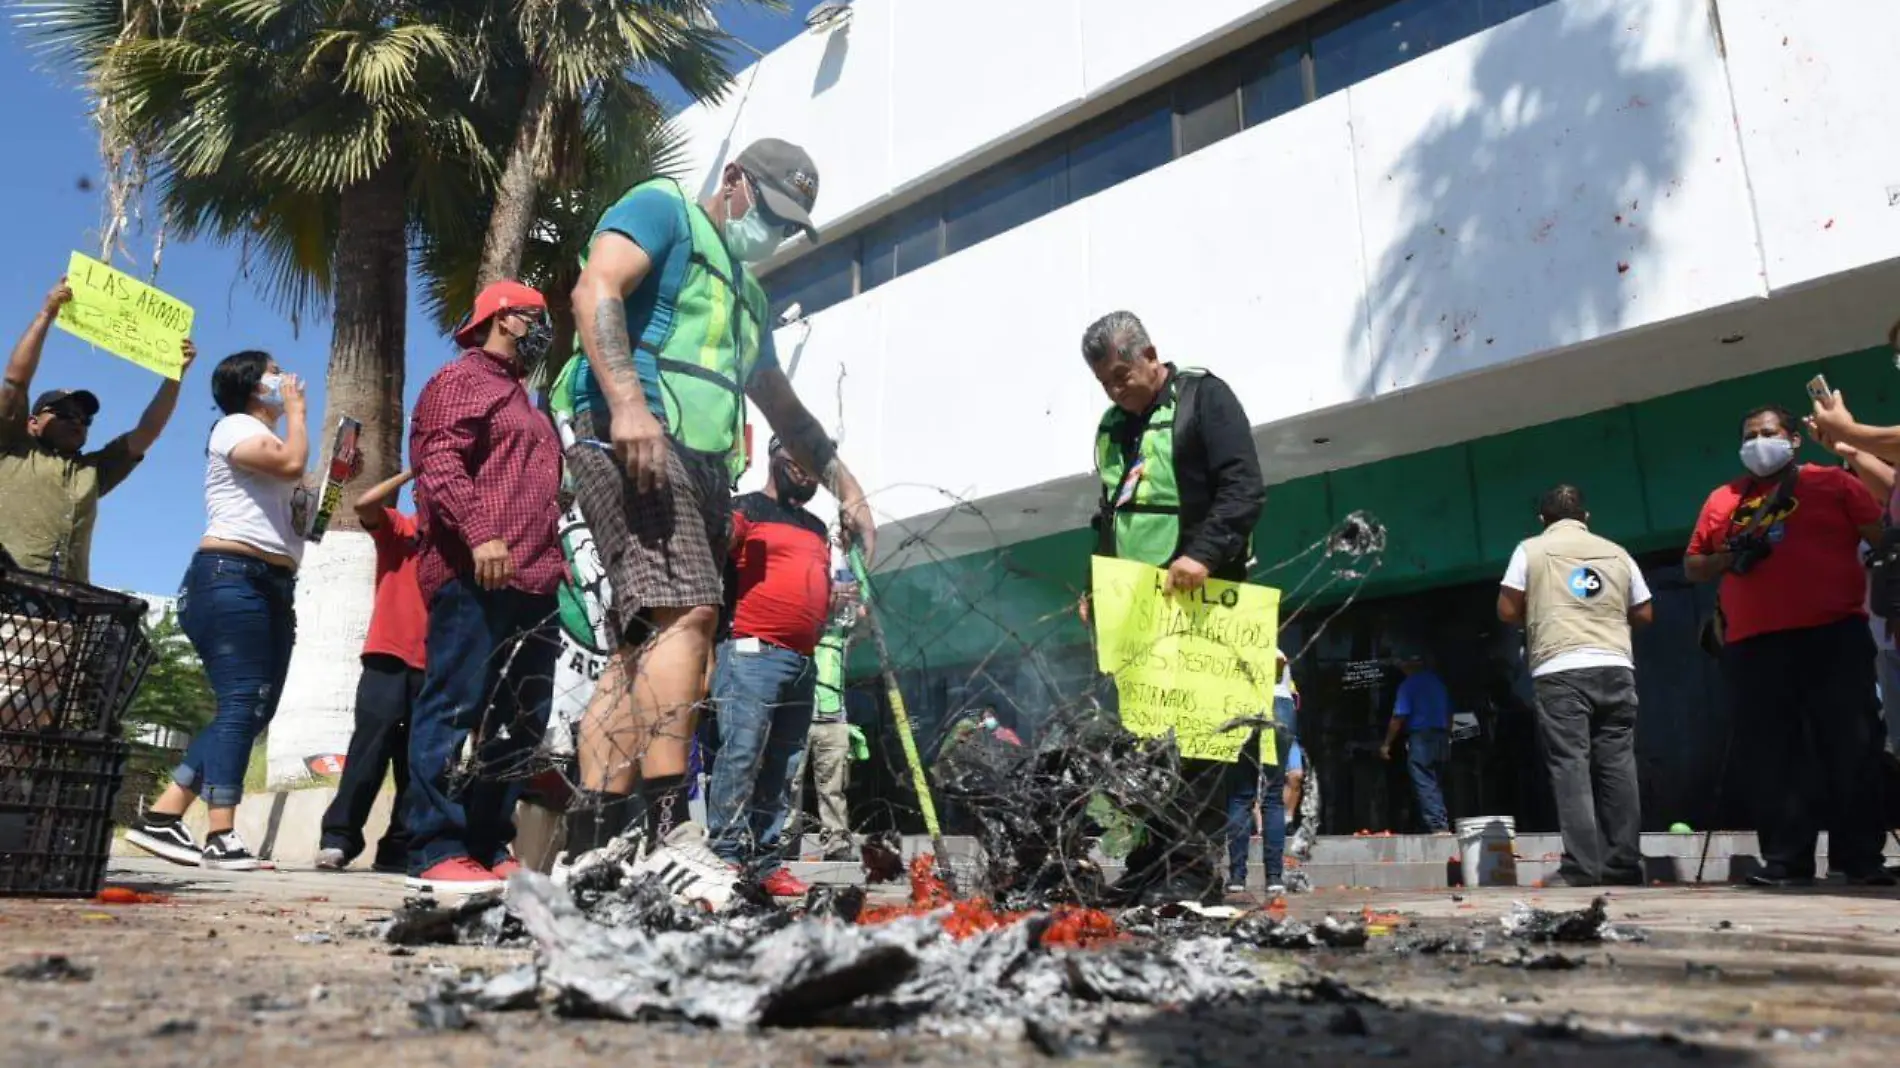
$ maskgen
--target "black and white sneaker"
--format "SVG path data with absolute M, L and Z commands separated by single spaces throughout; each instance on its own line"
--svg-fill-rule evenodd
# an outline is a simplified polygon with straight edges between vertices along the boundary
M 739 875 L 738 870 L 710 850 L 706 843 L 706 832 L 699 824 L 689 821 L 678 826 L 652 851 L 632 865 L 631 871 L 635 876 L 648 875 L 657 878 L 682 902 L 700 905 L 715 912 L 723 911 L 732 900 Z
M 202 853 L 201 865 L 206 869 L 228 871 L 255 871 L 259 866 L 258 859 L 250 852 L 237 831 L 232 830 L 210 834 Z
M 181 818 L 176 816 L 161 816 L 146 812 L 123 835 L 126 843 L 144 850 L 156 856 L 181 865 L 199 866 L 203 857 L 203 850 Z

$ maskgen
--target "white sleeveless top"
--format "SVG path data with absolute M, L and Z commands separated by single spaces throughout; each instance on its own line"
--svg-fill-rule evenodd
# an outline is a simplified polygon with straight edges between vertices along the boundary
M 230 454 L 237 445 L 263 434 L 279 441 L 268 425 L 250 414 L 226 415 L 215 424 L 210 437 L 205 485 L 207 537 L 243 543 L 264 552 L 285 556 L 300 563 L 305 542 L 294 530 L 291 502 L 299 482 L 266 475 L 231 463 Z

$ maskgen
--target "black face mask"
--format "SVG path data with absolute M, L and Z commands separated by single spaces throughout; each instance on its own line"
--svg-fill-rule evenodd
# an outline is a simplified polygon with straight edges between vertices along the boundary
M 772 465 L 771 472 L 776 495 L 781 502 L 794 506 L 802 506 L 813 498 L 818 488 L 816 484 L 803 485 L 792 475 L 786 462 L 782 460 L 775 460 Z
M 516 341 L 516 359 L 524 366 L 535 366 L 548 354 L 554 339 L 554 330 L 550 323 L 543 319 L 533 324 L 525 334 Z

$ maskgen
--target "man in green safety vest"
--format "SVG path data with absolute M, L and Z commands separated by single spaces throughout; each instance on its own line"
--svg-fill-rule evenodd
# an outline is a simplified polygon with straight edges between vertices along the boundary
M 650 850 L 634 867 L 664 876 L 680 898 L 722 908 L 733 887 L 734 873 L 706 847 L 704 829 L 686 820 L 686 768 L 696 706 L 705 699 L 705 669 L 721 605 L 733 483 L 746 466 L 747 398 L 755 402 L 793 460 L 817 476 L 840 503 L 841 523 L 871 557 L 875 530 L 862 490 L 819 423 L 799 400 L 776 359 L 764 291 L 749 271 L 798 231 L 817 239 L 810 214 L 818 191 L 818 170 L 804 149 L 776 139 L 761 139 L 724 166 L 714 190 L 696 202 L 668 177 L 641 182 L 602 214 L 572 298 L 584 363 L 574 370 L 576 443 L 565 454 L 575 495 L 599 549 L 612 593 L 607 617 L 617 640 L 580 724 L 577 754 L 582 789 L 568 815 L 569 851 L 574 856 L 636 830 Z
M 1094 525 L 1099 555 L 1138 560 L 1166 570 L 1169 590 L 1195 590 L 1210 578 L 1239 581 L 1247 579 L 1252 535 L 1264 502 L 1264 488 L 1249 419 L 1231 387 L 1210 373 L 1162 362 L 1141 321 L 1131 313 L 1118 310 L 1090 325 L 1083 338 L 1083 355 L 1112 404 L 1100 422 L 1094 447 L 1100 498 Z M 1145 829 L 1142 842 L 1127 858 L 1125 875 L 1116 887 L 1128 901 L 1217 900 L 1223 887 L 1216 861 L 1226 826 L 1225 802 L 1241 765 L 1184 759 L 1182 790 Z
M 834 579 L 831 616 L 813 655 L 815 676 L 812 723 L 804 757 L 817 795 L 820 850 L 824 860 L 848 860 L 855 854 L 846 798 L 850 761 L 868 759 L 868 744 L 861 729 L 848 721 L 845 698 L 846 690 L 845 658 L 851 631 L 866 612 L 858 597 L 855 581 L 848 569 L 840 569 Z M 794 818 L 802 817 L 802 791 L 806 774 L 802 768 L 794 780 L 790 810 Z

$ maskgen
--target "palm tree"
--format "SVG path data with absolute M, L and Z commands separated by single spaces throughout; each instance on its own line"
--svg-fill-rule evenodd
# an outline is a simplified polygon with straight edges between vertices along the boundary
M 575 150 L 577 134 L 589 125 L 585 113 L 609 97 L 630 91 L 629 75 L 668 75 L 696 100 L 717 101 L 731 84 L 726 35 L 715 23 L 712 0 L 515 0 L 508 15 L 530 70 L 524 99 L 501 171 L 477 274 L 480 284 L 520 274 L 537 216 L 539 191 L 545 181 L 566 188 L 595 184 L 574 169 L 588 158 Z M 784 0 L 741 0 L 769 10 L 784 11 Z
M 474 111 L 481 52 L 455 35 L 446 0 L 197 0 L 182 7 L 165 0 L 24 0 L 18 18 L 63 70 L 78 71 L 93 99 L 110 162 L 129 162 L 112 192 L 116 210 L 141 197 L 144 176 L 172 234 L 237 243 L 262 290 L 296 321 L 328 305 L 333 321 L 325 407 L 316 442 L 321 456 L 340 413 L 362 420 L 363 479 L 385 478 L 401 465 L 409 235 L 461 220 L 497 173 Z M 344 752 L 350 733 L 356 652 L 370 612 L 375 550 L 346 507 L 304 563 L 320 580 L 301 583 L 298 608 L 301 634 L 270 745 L 270 780 L 275 784 L 308 777 L 315 759 Z
M 108 138 L 133 146 L 149 165 L 167 225 L 184 238 L 207 237 L 238 244 L 264 260 L 260 286 L 294 319 L 330 304 L 333 328 L 324 415 L 317 438 L 323 448 L 338 416 L 347 412 L 363 425 L 364 480 L 380 480 L 400 467 L 408 247 L 411 225 L 464 206 L 492 180 L 495 165 L 465 107 L 466 91 L 422 92 L 421 87 L 464 86 L 477 74 L 474 51 L 420 5 L 396 0 L 208 0 L 181 8 L 156 0 L 30 0 L 20 14 L 43 46 L 86 75 Z M 335 522 L 345 530 L 355 523 L 345 509 Z
M 684 138 L 661 114 L 660 105 L 643 86 L 618 78 L 594 88 L 583 106 L 572 113 L 580 125 L 558 131 L 556 157 L 560 191 L 541 196 L 513 268 L 506 274 L 534 286 L 546 295 L 557 333 L 546 366 L 529 368 L 529 381 L 543 385 L 572 350 L 573 325 L 569 294 L 579 275 L 579 265 L 601 212 L 631 185 L 652 175 L 677 173 L 684 164 Z M 416 262 L 426 302 L 440 332 L 450 333 L 468 313 L 483 276 L 484 231 L 471 227 L 442 228 L 423 234 Z M 487 217 L 494 198 L 489 195 L 472 217 Z M 574 175 L 577 184 L 569 184 L 566 175 Z

